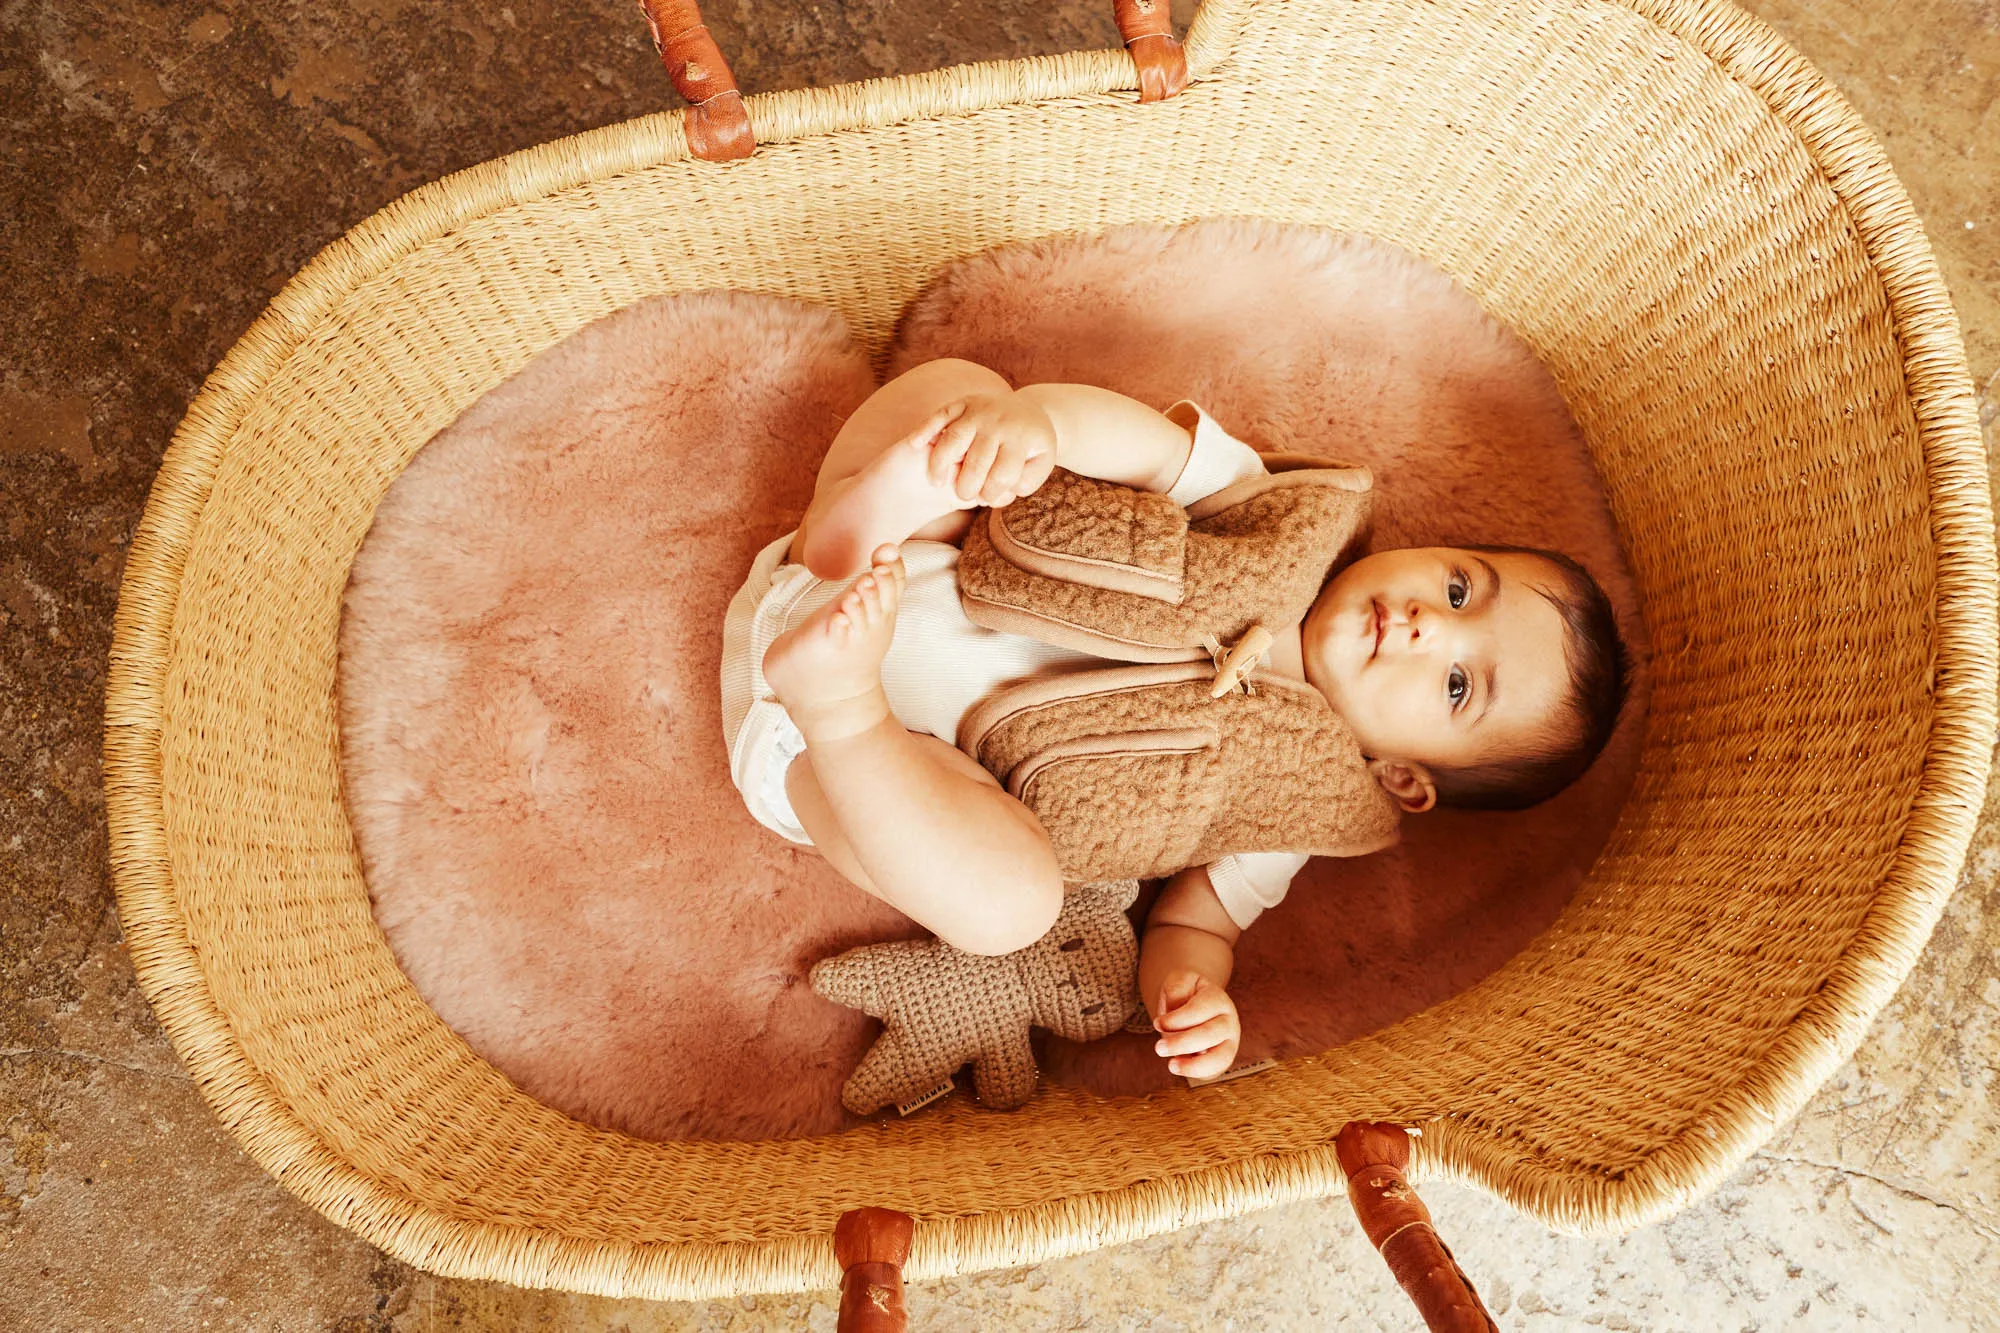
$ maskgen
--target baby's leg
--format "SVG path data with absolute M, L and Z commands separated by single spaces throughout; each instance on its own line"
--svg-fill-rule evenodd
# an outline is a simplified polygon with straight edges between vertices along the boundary
M 801 824 L 830 862 L 854 883 L 898 908 L 949 943 L 972 953 L 999 954 L 1028 946 L 1047 931 L 1061 909 L 1062 886 L 1052 847 L 1036 816 L 969 760 L 935 738 L 914 736 L 893 719 L 880 685 L 880 664 L 891 640 L 904 577 L 901 559 L 885 548 L 853 588 L 774 641 L 764 658 L 763 673 L 806 739 L 806 749 L 787 773 L 787 789 Z
M 930 432 L 918 432 L 946 406 L 970 394 L 1012 392 L 1005 379 L 987 367 L 947 357 L 918 365 L 877 390 L 842 426 L 822 463 L 814 498 L 792 547 L 791 558 L 824 579 L 850 578 L 867 566 L 870 553 L 884 543 L 899 543 L 912 537 L 954 542 L 962 536 L 976 502 L 959 500 L 950 481 L 936 485 L 928 476 Z

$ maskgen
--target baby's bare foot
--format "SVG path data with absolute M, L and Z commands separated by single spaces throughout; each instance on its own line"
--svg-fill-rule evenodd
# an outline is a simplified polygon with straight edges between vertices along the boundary
M 954 474 L 939 481 L 931 478 L 931 454 L 957 415 L 949 408 L 941 409 L 908 436 L 891 446 L 856 474 L 833 483 L 815 497 L 802 524 L 794 557 L 821 579 L 850 578 L 863 568 L 876 548 L 885 543 L 898 544 L 934 520 L 955 511 L 978 507 L 981 501 L 960 499 L 954 490 Z
M 877 547 L 871 567 L 847 591 L 777 638 L 764 654 L 763 674 L 810 745 L 838 739 L 872 728 L 890 715 L 881 687 L 880 666 L 892 641 L 906 569 L 894 544 Z

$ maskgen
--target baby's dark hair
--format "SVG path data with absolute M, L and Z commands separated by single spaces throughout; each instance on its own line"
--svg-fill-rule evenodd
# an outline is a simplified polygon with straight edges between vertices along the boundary
M 1490 553 L 1534 555 L 1550 563 L 1557 573 L 1557 587 L 1536 589 L 1559 611 L 1565 627 L 1564 648 L 1570 683 L 1568 737 L 1552 749 L 1451 769 L 1433 769 L 1439 806 L 1513 811 L 1530 807 L 1560 792 L 1588 769 L 1612 736 L 1628 692 L 1628 656 L 1609 600 L 1589 573 L 1573 559 L 1556 552 L 1527 547 L 1475 546 L 1466 549 Z

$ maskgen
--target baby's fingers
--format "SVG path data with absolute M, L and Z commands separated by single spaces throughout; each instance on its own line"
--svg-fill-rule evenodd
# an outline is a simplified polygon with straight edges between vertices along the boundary
M 1238 1033 L 1230 1015 L 1219 1014 L 1191 1028 L 1167 1033 L 1156 1042 L 1156 1053 L 1165 1056 L 1192 1055 L 1234 1038 Z
M 1175 1058 L 1168 1062 L 1169 1072 L 1187 1078 L 1212 1078 L 1227 1072 L 1234 1062 L 1238 1043 L 1232 1041 L 1198 1055 Z
M 1152 1009 L 1156 1016 L 1156 1022 L 1188 1000 L 1205 984 L 1201 975 L 1190 970 L 1181 970 L 1171 974 L 1163 981 L 1159 1003 Z
M 990 506 L 998 506 L 1012 500 L 1018 492 L 1023 460 L 1017 450 L 1003 449 L 999 453 L 978 493 L 981 502 Z
M 969 501 L 978 499 L 999 451 L 999 443 L 990 429 L 978 435 L 966 452 L 959 469 L 954 488 L 959 499 Z
M 1179 1006 L 1160 1013 L 1154 1026 L 1162 1032 L 1173 1032 L 1192 1028 L 1219 1015 L 1231 1012 L 1233 1007 L 1224 992 L 1214 986 L 1204 986 Z
M 917 426 L 902 438 L 904 444 L 933 441 L 948 426 L 963 414 L 967 404 L 961 400 L 946 404 L 933 411 Z
M 976 438 L 977 423 L 955 414 L 938 433 L 935 442 L 931 445 L 927 465 L 928 478 L 933 485 L 943 485 L 951 481 L 960 462 Z
M 1013 492 L 1018 497 L 1034 494 L 1048 479 L 1055 465 L 1054 453 L 1047 451 L 1039 451 L 1024 461 L 1020 477 Z

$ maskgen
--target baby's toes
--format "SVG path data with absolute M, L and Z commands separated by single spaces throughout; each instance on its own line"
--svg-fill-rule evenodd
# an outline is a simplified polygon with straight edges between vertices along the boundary
M 849 631 L 858 629 L 865 623 L 866 609 L 863 599 L 856 593 L 850 592 L 843 600 L 836 613 L 836 619 Z
M 872 571 L 883 588 L 885 597 L 892 606 L 905 586 L 907 575 L 906 566 L 900 557 L 894 557 L 890 561 L 878 563 Z
M 882 617 L 885 591 L 882 581 L 871 574 L 862 576 L 855 589 L 859 596 L 860 605 L 859 614 L 863 623 L 872 625 Z

